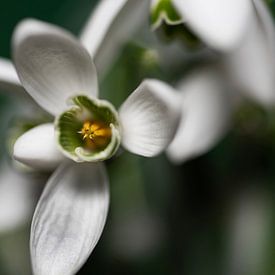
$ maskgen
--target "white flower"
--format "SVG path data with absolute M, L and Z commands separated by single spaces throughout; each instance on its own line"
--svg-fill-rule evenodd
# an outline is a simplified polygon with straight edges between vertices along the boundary
M 99 2 L 98 6 L 92 13 L 85 27 L 81 33 L 80 37 L 84 45 L 96 61 L 97 69 L 99 69 L 99 77 L 103 78 L 104 74 L 112 64 L 113 60 L 123 45 L 135 31 L 145 20 L 140 20 L 141 16 L 146 17 L 144 10 L 148 10 L 146 6 L 147 0 L 139 7 L 142 1 L 122 1 L 104 0 Z M 36 178 L 35 180 L 26 173 L 22 173 L 12 165 L 3 163 L 3 171 L 0 181 L 1 196 L 10 199 L 8 200 L 1 199 L 0 204 L 3 214 L 0 218 L 0 232 L 13 229 L 28 221 L 24 218 L 31 216 L 32 208 L 28 207 L 36 201 L 35 188 L 30 188 L 30 185 L 37 186 Z M 0 57 L 0 86 L 1 92 L 5 92 L 5 95 L 11 96 L 12 100 L 16 102 L 16 108 L 8 111 L 9 117 L 5 119 L 8 125 L 10 118 L 15 116 L 15 110 L 17 115 L 33 119 L 33 114 L 44 113 L 42 109 L 39 110 L 36 103 L 25 91 L 21 84 L 13 65 L 9 60 Z M 37 162 L 36 168 L 40 167 L 40 170 L 49 170 L 56 168 L 57 162 L 52 162 L 48 166 L 41 165 Z M 135 20 L 130 20 L 131 24 L 128 24 L 129 18 L 134 19 L 130 11 L 133 7 L 135 10 Z M 7 182 L 11 179 L 21 179 L 11 184 L 7 185 Z M 13 190 L 21 190 L 22 195 L 19 200 L 18 193 Z M 23 184 L 26 182 L 30 182 L 30 184 Z M 4 213 L 9 213 L 9 215 L 4 215 Z M 26 202 L 23 208 L 23 202 Z M 18 188 L 14 187 L 19 184 Z M 122 25 L 126 27 L 121 28 Z
M 197 70 L 189 76 L 184 77 L 177 86 L 182 104 L 182 117 L 180 125 L 175 137 L 168 149 L 167 154 L 170 160 L 176 163 L 181 163 L 189 159 L 200 155 L 208 151 L 222 138 L 229 128 L 230 122 L 231 114 L 239 103 L 246 97 L 251 98 L 266 107 L 274 106 L 275 100 L 275 61 L 274 57 L 275 47 L 275 31 L 272 18 L 264 4 L 261 0 L 251 0 L 253 14 L 250 17 L 250 23 L 245 32 L 239 46 L 221 55 L 218 69 L 211 66 L 202 68 Z M 193 1 L 194 5 L 200 1 Z M 218 5 L 215 7 L 227 7 Z M 178 4 L 179 9 L 182 5 Z M 197 8 L 202 7 L 200 4 Z
M 117 149 L 120 141 L 125 148 L 134 153 L 145 156 L 154 156 L 162 152 L 170 142 L 173 137 L 177 127 L 178 117 L 178 106 L 175 102 L 174 90 L 159 80 L 145 80 L 129 97 L 123 104 L 117 113 L 110 103 L 96 98 L 98 93 L 96 71 L 90 56 L 81 44 L 68 32 L 52 25 L 32 20 L 24 20 L 17 28 L 13 37 L 13 57 L 18 74 L 25 89 L 40 106 L 56 117 L 55 124 L 45 124 L 34 128 L 22 135 L 14 145 L 14 155 L 16 159 L 34 167 L 46 167 L 61 162 L 60 166 L 49 180 L 36 209 L 33 220 L 31 234 L 31 254 L 34 273 L 39 275 L 48 274 L 75 274 L 86 260 L 98 241 L 104 226 L 107 214 L 109 199 L 108 179 L 103 163 L 96 161 L 111 157 Z M 65 156 L 78 162 L 67 161 Z

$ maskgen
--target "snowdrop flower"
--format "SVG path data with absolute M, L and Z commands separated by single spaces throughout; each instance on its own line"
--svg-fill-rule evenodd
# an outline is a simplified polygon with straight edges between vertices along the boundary
M 182 103 L 182 117 L 180 125 L 175 137 L 168 149 L 167 154 L 170 160 L 176 163 L 181 163 L 189 159 L 200 155 L 210 150 L 224 135 L 229 128 L 230 122 L 231 114 L 242 100 L 241 94 L 251 98 L 261 104 L 267 107 L 275 103 L 275 95 L 274 91 L 275 85 L 274 79 L 275 71 L 274 55 L 275 49 L 275 31 L 271 16 L 264 4 L 261 0 L 252 0 L 253 14 L 251 22 L 246 31 L 239 46 L 234 49 L 223 54 L 219 63 L 220 67 L 218 70 L 211 67 L 200 69 L 180 81 L 177 88 L 182 96 L 179 97 Z
M 14 147 L 14 157 L 25 164 L 35 167 L 52 167 L 61 163 L 49 181 L 40 199 L 33 218 L 31 233 L 31 254 L 34 273 L 39 275 L 48 274 L 75 274 L 86 260 L 98 241 L 105 223 L 109 201 L 108 178 L 102 160 L 113 157 L 121 143 L 124 148 L 136 154 L 151 157 L 161 153 L 171 141 L 177 128 L 178 118 L 178 106 L 174 99 L 174 90 L 159 80 L 145 80 L 126 100 L 117 112 L 110 102 L 98 98 L 98 92 L 96 70 L 88 53 L 82 45 L 68 32 L 52 25 L 33 20 L 25 20 L 16 28 L 13 38 L 13 59 L 20 79 L 25 89 L 39 105 L 55 117 L 54 123 L 43 124 L 32 129 L 19 137 Z
M 80 35 L 80 39 L 95 61 L 100 78 L 103 78 L 104 74 L 112 64 L 114 58 L 120 50 L 123 44 L 127 42 L 146 20 L 146 11 L 148 11 L 148 0 L 143 0 L 137 1 L 133 0 L 129 1 L 121 0 L 116 1 L 110 0 L 103 0 L 98 3 L 96 8 L 92 13 Z M 1 197 L 10 199 L 1 199 L 0 207 L 3 214 L 0 218 L 0 232 L 5 232 L 23 224 L 33 211 L 30 206 L 36 201 L 35 190 L 36 181 L 26 173 L 22 173 L 13 165 L 3 164 L 3 171 L 0 182 Z M 13 64 L 9 60 L 4 58 L 0 58 L 0 89 L 12 98 L 17 104 L 17 108 L 9 112 L 9 117 L 14 117 L 15 111 L 18 115 L 33 119 L 33 114 L 45 113 L 38 109 L 35 102 L 25 91 L 21 84 Z M 45 165 L 36 163 L 35 167 L 41 170 L 54 170 L 59 163 L 54 161 Z M 10 179 L 21 179 L 13 181 L 15 183 L 7 185 Z M 13 190 L 21 190 L 22 196 L 18 198 L 19 193 Z M 130 10 L 135 9 L 134 18 Z M 29 184 L 25 184 L 25 182 L 33 182 Z M 11 119 L 6 119 L 7 123 Z M 47 135 L 43 137 L 47 140 Z

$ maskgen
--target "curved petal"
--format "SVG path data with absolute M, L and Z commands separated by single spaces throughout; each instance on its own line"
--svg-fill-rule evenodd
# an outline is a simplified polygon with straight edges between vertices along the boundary
M 21 173 L 10 166 L 6 163 L 2 163 L 0 170 L 0 233 L 4 233 L 11 230 L 15 229 L 20 226 L 29 222 L 34 209 L 35 201 L 36 200 L 35 193 L 35 179 L 26 173 Z
M 254 0 L 254 15 L 253 20 L 244 38 L 240 47 L 226 55 L 225 60 L 225 66 L 228 71 L 232 81 L 236 87 L 250 97 L 265 105 L 274 104 L 275 100 L 275 53 L 275 30 L 272 18 L 265 6 L 265 4 L 258 0 Z
M 208 0 L 207 2 L 204 0 L 173 0 L 174 3 L 178 10 L 186 21 L 186 24 L 188 24 L 196 34 L 210 46 L 222 51 L 226 51 L 233 48 L 239 44 L 243 35 L 249 24 L 252 12 L 251 4 L 251 0 Z
M 149 79 L 142 82 L 138 88 L 131 94 L 121 107 L 119 113 L 121 119 L 122 131 L 122 145 L 131 152 L 140 155 L 150 157 L 154 156 L 162 152 L 173 139 L 179 120 L 179 107 L 176 93 L 170 86 L 158 80 Z
M 50 170 L 56 168 L 59 163 L 64 159 L 64 157 L 58 148 L 55 136 L 54 129 L 54 125 L 50 123 L 46 123 L 33 128 L 25 133 L 16 140 L 13 153 L 15 159 L 27 165 L 37 169 L 46 170 Z
M 204 153 L 211 149 L 220 138 L 221 138 L 228 128 L 229 124 L 232 107 L 232 103 L 221 76 L 215 69 L 205 68 L 204 69 L 194 72 L 179 84 L 178 88 L 181 92 L 182 116 L 180 124 L 174 139 L 168 148 L 167 153 L 169 159 L 175 163 L 180 163 L 186 161 L 186 160 Z
M 76 95 L 83 94 L 90 96 L 97 96 L 97 79 L 95 67 L 88 53 L 73 36 L 64 30 L 49 24 L 29 19 L 20 23 L 17 27 L 13 36 L 13 56 L 16 68 L 21 81 L 24 87 L 31 96 L 36 100 L 39 105 L 52 114 L 56 115 L 62 112 L 66 107 L 66 103 L 69 98 Z
M 95 164 L 86 163 L 82 164 L 70 163 L 61 165 L 50 179 L 41 197 L 35 212 L 32 224 L 31 233 L 31 253 L 33 270 L 36 275 L 47 275 L 51 274 L 66 275 L 75 274 L 85 262 L 97 243 L 102 232 L 105 223 L 108 210 L 109 200 L 109 191 L 107 175 L 103 165 L 101 163 Z
M 101 77 L 111 64 L 114 58 L 118 56 L 118 53 L 123 44 L 132 37 L 146 20 L 146 16 L 149 16 L 149 0 L 101 0 L 96 8 L 88 20 L 80 36 L 82 43 L 94 59 L 97 68 L 99 72 L 99 76 Z

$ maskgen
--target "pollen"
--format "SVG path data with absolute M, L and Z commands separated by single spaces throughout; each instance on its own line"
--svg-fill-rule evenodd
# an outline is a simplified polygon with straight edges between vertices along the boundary
M 85 121 L 81 129 L 78 133 L 81 134 L 86 146 L 88 148 L 93 150 L 102 148 L 106 146 L 109 142 L 111 138 L 112 133 L 111 128 L 107 125 L 101 122 L 97 121 Z

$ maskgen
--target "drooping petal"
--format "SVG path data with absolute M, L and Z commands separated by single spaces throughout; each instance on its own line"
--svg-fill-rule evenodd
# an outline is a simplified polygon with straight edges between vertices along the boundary
M 254 17 L 242 42 L 240 47 L 226 55 L 225 60 L 225 65 L 234 84 L 241 92 L 265 105 L 274 104 L 275 100 L 275 30 L 272 18 L 267 9 L 262 1 L 254 0 Z
M 50 123 L 46 123 L 33 128 L 25 133 L 16 140 L 13 153 L 15 159 L 27 165 L 36 169 L 46 170 L 50 170 L 56 168 L 60 162 L 65 158 L 58 148 L 54 130 L 54 125 Z
M 251 0 L 207 0 L 209 1 L 201 0 L 172 0 L 183 18 L 192 30 L 203 40 L 210 46 L 222 51 L 226 51 L 233 48 L 238 45 L 250 21 L 252 11 L 251 4 Z
M 122 145 L 128 150 L 136 154 L 149 157 L 154 156 L 162 152 L 172 140 L 178 125 L 179 117 L 179 109 L 177 95 L 171 87 L 164 83 L 158 80 L 149 79 L 142 82 L 138 88 L 131 94 L 121 107 L 119 113 L 121 119 L 122 131 Z
M 109 191 L 107 175 L 103 165 L 100 163 L 94 164 L 86 163 L 82 164 L 68 163 L 59 167 L 49 181 L 41 197 L 35 212 L 32 224 L 31 233 L 31 253 L 33 269 L 35 275 L 71 275 L 76 273 L 85 262 L 97 243 L 103 229 L 108 211 L 109 199 Z
M 130 40 L 142 24 L 144 24 L 149 16 L 149 0 L 101 0 L 95 10 L 91 15 L 86 24 L 80 36 L 82 43 L 94 59 L 100 77 L 102 77 L 105 72 L 118 55 L 120 49 L 127 40 Z
M 34 209 L 35 199 L 36 201 L 35 192 L 35 183 L 37 183 L 34 178 L 33 178 L 28 174 L 17 171 L 12 167 L 8 164 L 2 162 L 0 170 L 0 233 L 4 233 L 17 228 L 18 227 L 28 223 L 30 220 Z
M 180 100 L 182 105 L 182 116 L 181 121 L 174 139 L 168 148 L 167 153 L 169 159 L 175 163 L 180 163 L 186 161 L 186 160 L 204 153 L 211 149 L 220 138 L 221 138 L 228 128 L 232 109 L 232 100 L 225 86 L 222 78 L 218 71 L 210 68 L 205 68 L 194 72 L 181 82 L 178 86 L 181 96 Z
M 90 96 L 97 96 L 97 79 L 95 67 L 88 53 L 81 45 L 71 34 L 60 28 L 39 21 L 28 19 L 20 23 L 17 27 L 13 36 L 13 56 L 16 68 L 20 79 L 24 87 L 27 91 L 37 102 L 42 107 L 53 115 L 57 115 L 65 109 L 68 98 L 76 95 L 83 94 Z

